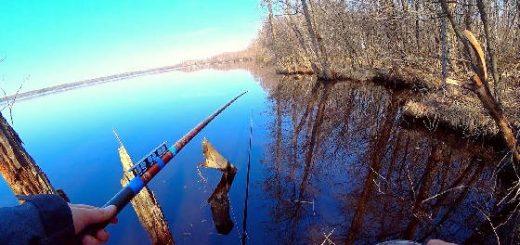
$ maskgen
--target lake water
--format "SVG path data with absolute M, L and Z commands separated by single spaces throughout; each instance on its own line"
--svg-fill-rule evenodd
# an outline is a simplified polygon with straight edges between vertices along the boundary
M 13 110 L 14 127 L 24 142 L 27 150 L 48 176 L 55 188 L 63 188 L 73 202 L 100 206 L 119 190 L 122 171 L 117 151 L 118 143 L 112 133 L 115 128 L 135 162 L 164 140 L 172 144 L 189 130 L 234 96 L 245 90 L 250 91 L 233 104 L 204 129 L 149 185 L 161 205 L 177 244 L 239 244 L 242 231 L 250 120 L 253 120 L 253 138 L 248 220 L 247 218 L 248 244 L 320 244 L 328 237 L 336 243 L 353 242 L 361 244 L 400 238 L 420 240 L 438 238 L 461 243 L 484 218 L 476 214 L 475 204 L 486 206 L 489 202 L 487 194 L 492 188 L 491 167 L 500 159 L 492 150 L 453 136 L 435 134 L 422 129 L 407 128 L 401 116 L 402 101 L 407 95 L 366 84 L 341 83 L 316 86 L 313 80 L 285 78 L 241 70 L 219 71 L 208 70 L 190 73 L 176 72 L 137 78 L 83 88 L 24 101 L 17 102 Z M 201 142 L 205 136 L 238 170 L 230 191 L 230 215 L 235 227 L 228 235 L 217 234 L 207 200 L 220 180 L 220 171 L 196 167 L 203 161 Z M 132 208 L 128 205 L 119 216 L 119 224 L 108 226 L 111 237 L 109 244 L 148 244 L 149 240 Z M 0 188 L 0 206 L 16 205 L 16 201 L 4 181 Z

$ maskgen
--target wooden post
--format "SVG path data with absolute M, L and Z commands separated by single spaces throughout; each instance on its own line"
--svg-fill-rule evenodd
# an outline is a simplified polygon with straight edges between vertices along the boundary
M 151 240 L 153 245 L 166 245 L 175 244 L 174 240 L 165 217 L 160 206 L 155 197 L 153 192 L 147 187 L 144 187 L 135 197 L 131 202 L 133 208 L 141 224 L 148 234 Z M 113 131 L 120 144 L 118 150 L 123 168 L 124 174 L 121 180 L 121 185 L 126 186 L 130 180 L 134 178 L 135 176 L 133 172 L 128 170 L 134 165 L 124 146 L 115 131 Z

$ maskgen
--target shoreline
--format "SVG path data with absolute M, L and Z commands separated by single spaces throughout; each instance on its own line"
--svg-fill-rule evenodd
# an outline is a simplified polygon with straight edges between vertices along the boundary
M 496 124 L 484 108 L 476 95 L 466 90 L 465 83 L 461 77 L 449 78 L 445 87 L 441 88 L 441 78 L 423 71 L 409 67 L 401 68 L 367 68 L 345 69 L 333 71 L 336 79 L 330 80 L 322 80 L 309 69 L 293 67 L 291 70 L 281 69 L 272 64 L 266 63 L 256 57 L 241 56 L 240 52 L 230 59 L 225 56 L 217 56 L 208 60 L 195 62 L 190 71 L 206 69 L 229 69 L 235 66 L 245 68 L 252 66 L 262 66 L 272 70 L 279 76 L 291 77 L 298 80 L 304 77 L 315 77 L 319 83 L 340 82 L 370 83 L 387 88 L 392 91 L 411 91 L 410 96 L 404 101 L 403 114 L 408 128 L 413 124 L 417 127 L 421 127 L 431 131 L 442 131 L 458 135 L 462 138 L 476 140 L 483 140 L 493 144 L 502 144 L 502 138 Z M 508 100 L 501 103 L 514 131 L 520 129 L 520 108 L 514 105 L 518 104 L 513 100 Z M 514 91 L 509 91 L 505 98 L 515 98 Z
M 336 82 L 368 82 L 385 87 L 393 91 L 409 91 L 413 94 L 406 100 L 403 109 L 403 115 L 408 122 L 432 131 L 438 130 L 454 132 L 464 138 L 482 139 L 491 142 L 497 142 L 500 132 L 491 118 L 483 109 L 479 101 L 470 93 L 464 95 L 464 89 L 459 81 L 451 79 L 446 88 L 455 95 L 447 96 L 440 87 L 441 82 L 440 78 L 411 68 L 393 69 L 371 68 L 359 68 L 351 70 L 335 71 Z M 122 73 L 53 86 L 21 93 L 0 98 L 0 104 L 7 103 L 11 100 L 24 100 L 94 85 L 128 79 L 142 76 L 159 74 L 173 71 L 192 72 L 208 69 L 226 70 L 238 68 L 251 70 L 251 66 L 259 66 L 272 70 L 276 75 L 299 79 L 303 76 L 315 77 L 321 82 L 330 82 L 320 80 L 312 71 L 297 69 L 291 71 L 279 69 L 274 65 L 261 62 L 255 56 L 247 55 L 243 56 L 239 53 L 219 55 L 205 60 L 191 60 L 173 65 L 137 71 Z M 514 117 L 519 111 L 513 106 L 507 106 L 506 111 L 514 129 L 520 129 L 520 118 Z
M 69 90 L 101 84 L 143 76 L 152 75 L 176 71 L 183 68 L 183 64 L 179 62 L 179 64 L 143 70 L 128 72 L 115 74 L 83 80 L 51 86 L 10 95 L 6 96 L 0 98 L 0 104 L 10 103 L 12 101 L 25 100 L 48 95 L 56 93 L 64 92 Z
M 253 60 L 249 59 L 234 60 L 229 60 L 218 62 L 212 62 L 208 60 L 191 60 L 168 66 L 164 66 L 150 69 L 126 72 L 109 75 L 67 83 L 32 90 L 0 97 L 0 104 L 8 104 L 12 101 L 26 100 L 52 94 L 59 93 L 79 88 L 123 80 L 144 76 L 166 73 L 176 71 L 189 72 L 213 68 L 218 69 L 218 65 L 224 65 L 240 63 L 246 63 Z

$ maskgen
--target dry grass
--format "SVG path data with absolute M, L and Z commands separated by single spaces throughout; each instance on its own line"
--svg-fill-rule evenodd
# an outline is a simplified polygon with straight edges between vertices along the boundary
M 464 90 L 459 86 L 449 86 L 446 93 L 440 91 L 428 94 L 420 98 L 408 101 L 405 105 L 403 113 L 407 117 L 421 120 L 429 129 L 435 129 L 440 126 L 451 129 L 470 137 L 474 137 L 495 138 L 499 132 L 497 125 L 484 109 L 480 101 L 474 94 Z M 509 90 L 504 94 L 503 107 L 514 129 L 520 129 L 519 104 L 518 99 L 519 93 L 513 90 Z

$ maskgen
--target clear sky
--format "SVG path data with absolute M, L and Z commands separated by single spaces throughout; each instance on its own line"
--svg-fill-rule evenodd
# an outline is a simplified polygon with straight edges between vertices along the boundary
M 254 38 L 261 23 L 263 12 L 258 0 L 231 0 L 221 1 L 199 0 L 149 0 L 145 1 L 131 0 L 57 0 L 51 1 L 33 0 L 2 0 L 0 7 L 0 58 L 6 58 L 0 65 L 0 87 L 6 89 L 8 93 L 14 92 L 21 82 L 28 77 L 24 84 L 24 91 L 31 89 L 116 73 L 168 65 L 187 59 L 207 57 L 225 51 L 242 50 Z

